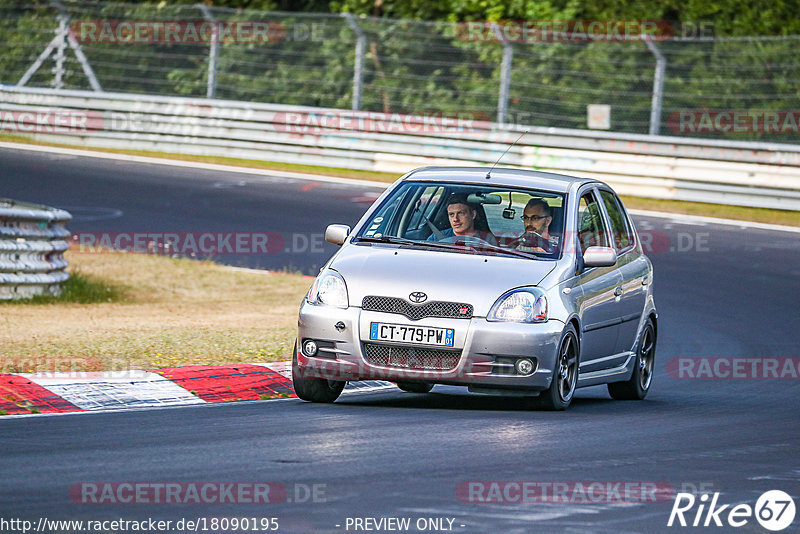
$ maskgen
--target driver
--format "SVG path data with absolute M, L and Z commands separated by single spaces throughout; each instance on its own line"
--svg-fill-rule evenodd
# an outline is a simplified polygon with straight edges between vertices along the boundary
M 495 242 L 494 236 L 489 232 L 475 229 L 475 222 L 478 215 L 476 207 L 467 201 L 466 195 L 456 193 L 450 196 L 447 202 L 447 212 L 451 228 L 441 232 L 442 236 L 438 238 L 436 234 L 429 236 L 428 241 L 432 241 L 455 240 L 459 237 L 475 237 L 491 243 Z
M 516 249 L 522 251 L 529 252 L 552 253 L 557 245 L 557 239 L 549 234 L 549 227 L 552 220 L 552 211 L 549 205 L 542 198 L 532 198 L 525 206 L 522 217 L 525 233 L 519 237 L 516 245 Z

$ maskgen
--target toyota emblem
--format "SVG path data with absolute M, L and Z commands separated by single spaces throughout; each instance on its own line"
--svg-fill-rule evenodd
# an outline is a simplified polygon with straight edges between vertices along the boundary
M 409 296 L 409 300 L 412 302 L 417 303 L 421 303 L 427 300 L 427 295 L 423 292 L 412 292 Z

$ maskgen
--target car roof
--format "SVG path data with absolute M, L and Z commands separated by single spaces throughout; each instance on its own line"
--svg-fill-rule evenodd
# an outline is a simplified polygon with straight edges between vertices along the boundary
M 413 170 L 404 177 L 404 181 L 411 180 L 440 181 L 444 182 L 473 183 L 483 185 L 493 185 L 516 186 L 543 189 L 566 194 L 574 184 L 595 183 L 603 183 L 596 180 L 552 173 L 513 168 L 497 167 L 491 170 L 490 179 L 486 178 L 489 167 L 455 167 L 429 166 Z

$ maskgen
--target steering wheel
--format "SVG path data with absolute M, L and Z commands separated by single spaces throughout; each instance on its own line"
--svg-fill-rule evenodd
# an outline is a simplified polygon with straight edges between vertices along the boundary
M 508 248 L 513 248 L 515 249 L 521 246 L 528 248 L 537 248 L 546 253 L 551 253 L 551 247 L 549 241 L 538 234 L 531 235 L 526 233 L 508 242 Z

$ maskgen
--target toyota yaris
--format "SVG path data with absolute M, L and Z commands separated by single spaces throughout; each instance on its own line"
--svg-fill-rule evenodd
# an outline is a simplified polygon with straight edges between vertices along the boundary
M 330 225 L 325 240 L 342 246 L 321 270 L 302 303 L 299 314 L 297 343 L 293 356 L 293 382 L 298 398 L 316 402 L 334 402 L 348 381 L 386 379 L 407 392 L 426 393 L 436 384 L 467 386 L 471 392 L 534 396 L 542 408 L 559 410 L 568 407 L 577 388 L 605 384 L 614 399 L 644 399 L 652 383 L 658 320 L 653 297 L 653 270 L 629 216 L 614 190 L 600 181 L 532 171 L 506 169 L 426 167 L 404 175 L 381 195 L 352 230 L 344 225 Z

